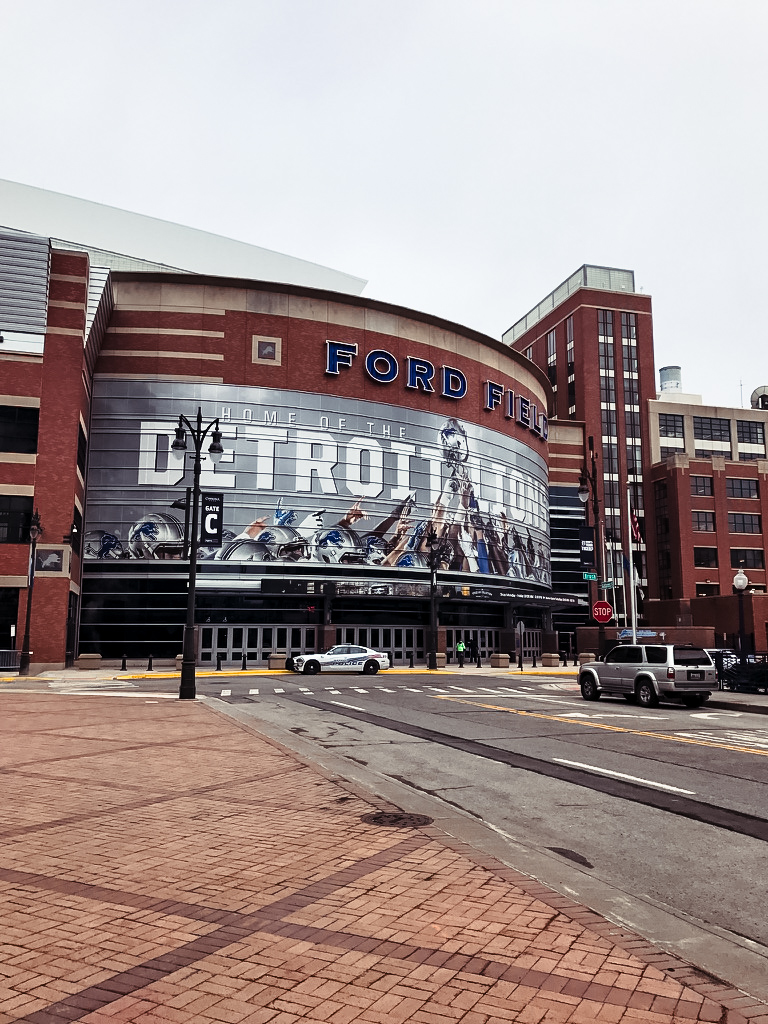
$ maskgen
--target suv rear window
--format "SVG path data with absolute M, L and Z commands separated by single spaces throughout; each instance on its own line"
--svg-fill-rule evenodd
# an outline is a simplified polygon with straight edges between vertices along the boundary
M 680 647 L 676 646 L 673 648 L 674 656 L 674 663 L 677 665 L 710 666 L 712 663 L 710 657 L 704 649 L 692 647 Z
M 646 652 L 647 662 L 650 664 L 654 664 L 665 665 L 667 661 L 667 648 L 664 646 L 646 646 Z

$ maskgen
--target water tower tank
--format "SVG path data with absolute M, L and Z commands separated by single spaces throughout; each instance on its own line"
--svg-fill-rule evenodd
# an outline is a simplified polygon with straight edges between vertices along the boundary
M 751 407 L 755 409 L 768 409 L 768 386 L 760 386 L 753 391 L 750 401 L 751 403 Z
M 682 392 L 682 378 L 680 366 L 666 366 L 659 369 L 660 385 L 660 389 L 661 393 L 677 392 Z

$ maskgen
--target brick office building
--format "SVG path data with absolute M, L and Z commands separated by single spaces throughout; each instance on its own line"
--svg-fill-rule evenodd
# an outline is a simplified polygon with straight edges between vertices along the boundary
M 578 456 L 580 470 L 589 478 L 595 478 L 599 510 L 598 543 L 604 554 L 602 578 L 610 585 L 603 591 L 592 585 L 592 600 L 607 594 L 625 624 L 630 603 L 624 595 L 628 579 L 624 559 L 628 548 L 628 485 L 641 539 L 633 541 L 639 585 L 644 591 L 648 584 L 646 558 L 646 499 L 643 482 L 652 462 L 646 413 L 648 402 L 656 397 L 651 297 L 636 291 L 633 271 L 584 265 L 503 334 L 503 341 L 544 369 L 554 390 L 554 422 L 583 423 L 584 446 Z M 553 535 L 553 572 L 559 570 L 558 586 L 579 587 L 582 574 L 570 533 L 566 549 L 558 553 Z M 574 511 L 573 487 L 559 488 L 554 484 L 551 496 L 552 516 L 587 514 L 589 524 L 594 525 L 591 496 L 584 509 Z

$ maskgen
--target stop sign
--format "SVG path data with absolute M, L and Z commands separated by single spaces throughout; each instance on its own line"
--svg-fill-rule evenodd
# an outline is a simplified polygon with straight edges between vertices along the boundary
M 613 618 L 614 612 L 612 605 L 608 601 L 597 600 L 592 607 L 592 614 L 595 620 L 599 623 L 607 623 Z

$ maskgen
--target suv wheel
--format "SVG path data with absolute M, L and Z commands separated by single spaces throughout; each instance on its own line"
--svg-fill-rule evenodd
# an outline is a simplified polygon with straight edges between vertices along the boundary
M 319 663 L 315 660 L 311 660 L 306 663 L 303 669 L 303 673 L 306 674 L 311 675 L 319 673 L 320 669 Z
M 652 684 L 649 680 L 641 680 L 636 686 L 636 695 L 638 703 L 645 708 L 652 708 L 658 706 L 659 699 Z
M 595 681 L 591 675 L 584 675 L 580 681 L 580 688 L 583 699 L 589 701 L 597 701 L 600 697 L 600 692 Z
M 363 670 L 363 674 L 368 675 L 374 675 L 379 671 L 379 666 L 376 661 L 371 659 L 367 661 L 364 665 Z

